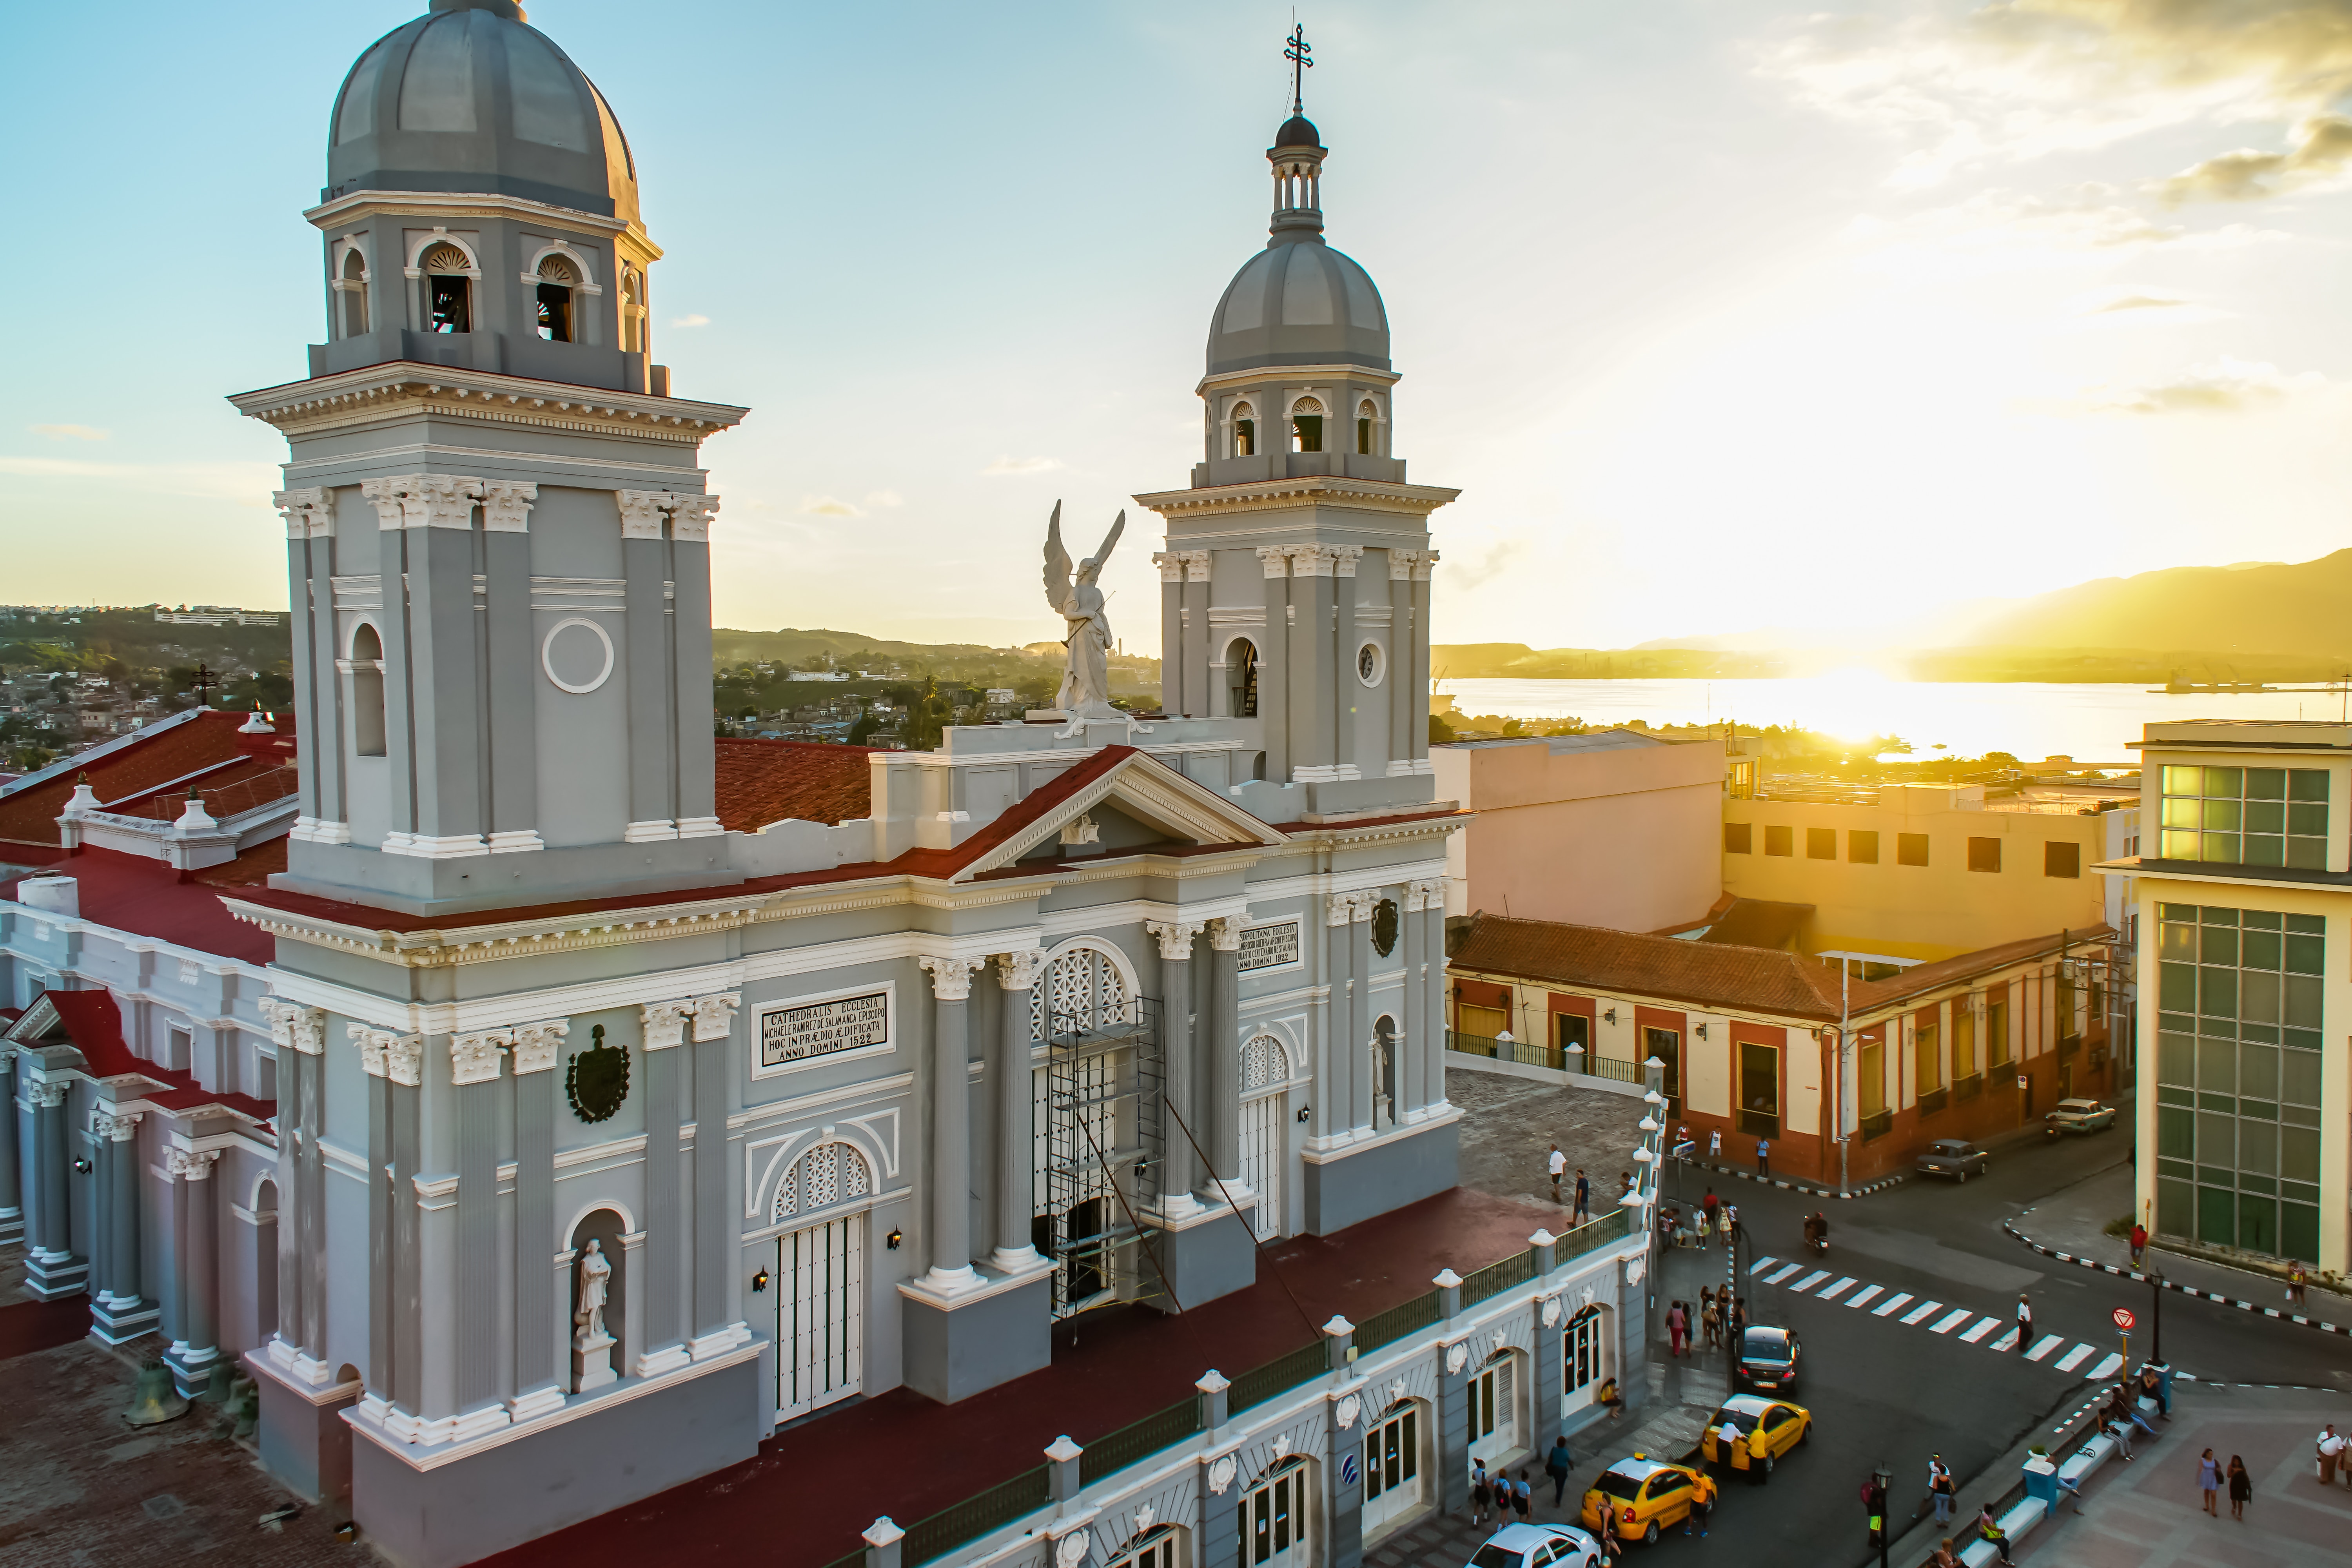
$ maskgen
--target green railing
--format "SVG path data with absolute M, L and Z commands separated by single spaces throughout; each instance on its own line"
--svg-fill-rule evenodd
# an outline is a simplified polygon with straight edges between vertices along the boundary
M 1046 1506 L 1051 1500 L 1050 1467 L 1040 1466 L 979 1493 L 908 1527 L 901 1545 L 901 1563 L 909 1568 L 930 1560 Z
M 1555 1265 L 1584 1255 L 1608 1243 L 1623 1238 L 1630 1234 L 1630 1210 L 1618 1208 L 1598 1219 L 1575 1228 L 1559 1239 L 1555 1248 Z
M 1510 1287 L 1533 1279 L 1536 1273 L 1534 1251 L 1528 1248 L 1475 1271 L 1465 1279 L 1461 1288 L 1461 1302 L 1466 1307 L 1485 1300 Z
M 1643 1082 L 1640 1063 L 1601 1057 L 1589 1049 L 1575 1054 L 1538 1041 L 1504 1040 L 1448 1030 L 1446 1037 L 1448 1050 L 1468 1055 L 1628 1083 Z
M 1384 1346 L 1415 1330 L 1433 1324 L 1439 1320 L 1440 1294 L 1433 1290 L 1372 1316 L 1355 1330 L 1351 1342 L 1360 1354 Z
M 1329 1370 L 1329 1354 L 1326 1342 L 1318 1340 L 1234 1378 L 1228 1394 L 1228 1414 L 1235 1414 L 1306 1383 Z
M 1201 1431 L 1199 1398 L 1197 1394 L 1085 1445 L 1080 1457 L 1080 1484 L 1087 1484 L 1139 1461 Z

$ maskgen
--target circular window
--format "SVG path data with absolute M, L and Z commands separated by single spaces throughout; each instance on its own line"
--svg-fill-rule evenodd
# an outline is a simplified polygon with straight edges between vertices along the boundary
M 1371 939 L 1377 953 L 1384 958 L 1393 951 L 1400 930 L 1400 912 L 1398 904 L 1392 900 L 1383 899 L 1375 907 L 1371 922 Z
M 1379 686 L 1385 670 L 1385 652 L 1377 643 L 1367 642 L 1360 648 L 1357 658 L 1357 672 L 1362 684 L 1368 687 Z
M 616 658 L 612 639 L 603 627 L 587 619 L 573 617 L 558 622 L 542 639 L 542 668 L 551 682 L 563 691 L 582 695 L 597 689 L 610 678 Z

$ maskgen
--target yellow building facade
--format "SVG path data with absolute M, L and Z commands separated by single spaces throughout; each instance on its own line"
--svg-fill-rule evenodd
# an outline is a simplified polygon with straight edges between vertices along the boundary
M 1860 975 L 1876 979 L 1911 963 L 1940 961 L 2042 933 L 2122 923 L 2123 889 L 2110 889 L 2093 867 L 2135 852 L 2140 812 L 2121 792 L 2088 786 L 2033 787 L 1989 796 L 1983 785 L 1888 785 L 1858 799 L 1733 797 L 1724 801 L 1723 891 L 1740 898 L 1811 907 L 1794 937 L 1800 952 L 1850 959 Z
M 2352 858 L 2346 829 L 2352 788 L 2352 724 L 2206 721 L 2147 726 L 2143 742 L 2142 851 L 2099 868 L 2129 886 L 2138 931 L 2140 1040 L 2137 1132 L 2137 1199 L 2139 1215 L 2157 1236 L 2275 1268 L 2295 1259 L 2340 1275 L 2347 1270 L 2347 1195 L 2352 1175 Z

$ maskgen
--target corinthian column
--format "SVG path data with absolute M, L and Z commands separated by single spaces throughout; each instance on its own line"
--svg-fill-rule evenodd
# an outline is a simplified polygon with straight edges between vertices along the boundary
M 1192 1194 L 1196 1165 L 1192 1141 L 1203 1133 L 1193 1100 L 1194 1076 L 1191 1016 L 1192 986 L 1190 962 L 1193 940 L 1202 931 L 1202 923 L 1145 921 L 1145 930 L 1157 940 L 1161 967 L 1162 1018 L 1165 1034 L 1164 1094 L 1171 1112 L 1163 1138 L 1165 1173 L 1160 1186 L 1160 1209 L 1169 1219 L 1180 1219 L 1196 1211 L 1199 1205 Z
M 994 955 L 1001 997 L 1000 1025 L 988 1064 L 987 1078 L 994 1096 L 997 1120 L 993 1267 L 1009 1273 L 1036 1268 L 1044 1261 L 1031 1240 L 1034 1210 L 1034 1174 L 1033 1081 L 1030 994 L 1041 974 L 1045 955 L 1042 950 L 1027 950 Z
M 931 1194 L 932 1199 L 930 1264 L 925 1282 L 944 1293 L 972 1287 L 979 1279 L 971 1264 L 970 1180 L 969 998 L 971 975 L 983 960 L 924 955 L 917 961 L 930 977 L 935 999 L 932 1062 Z
M 1209 1066 L 1209 1103 L 1205 1110 L 1207 1170 L 1202 1173 L 1199 1194 L 1203 1202 L 1223 1205 L 1229 1195 L 1239 1198 L 1240 1065 L 1238 1030 L 1238 955 L 1243 921 L 1237 916 L 1208 921 L 1211 970 L 1210 1003 L 1206 1034 Z

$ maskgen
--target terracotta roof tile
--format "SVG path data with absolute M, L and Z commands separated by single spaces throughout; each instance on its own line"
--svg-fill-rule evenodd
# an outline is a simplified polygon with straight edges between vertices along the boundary
M 1459 970 L 1506 974 L 1561 985 L 1589 987 L 1670 999 L 1704 1006 L 1743 1009 L 1832 1022 L 1840 1016 L 1838 964 L 1775 950 L 1698 942 L 1606 929 L 1480 914 L 1454 943 L 1449 963 Z M 1877 989 L 1866 982 L 1852 987 L 1858 1013 Z
M 859 746 L 749 739 L 718 739 L 716 745 L 716 810 L 723 827 L 747 833 L 787 818 L 834 825 L 867 816 L 870 808 L 869 756 L 877 749 Z
M 207 883 L 242 876 L 263 877 L 271 869 L 282 869 L 286 840 L 279 836 L 257 846 L 232 861 L 194 874 L 196 879 L 183 882 L 174 869 L 163 861 L 98 848 L 85 848 L 68 856 L 53 849 L 45 856 L 22 855 L 17 859 L 47 859 L 45 869 L 76 879 L 80 917 L 120 930 L 228 958 L 266 964 L 275 957 L 275 941 L 268 933 L 230 915 L 221 902 L 221 886 Z M 16 899 L 16 880 L 0 880 L 0 899 Z
M 73 792 L 77 779 L 86 773 L 96 796 L 110 809 L 139 811 L 139 802 L 201 771 L 222 770 L 225 780 L 244 779 L 282 768 L 288 777 L 279 796 L 291 793 L 295 736 L 281 718 L 276 734 L 250 735 L 238 732 L 249 715 L 210 710 L 149 733 L 124 737 L 125 742 L 79 765 L 61 767 L 50 777 L 0 797 L 0 842 L 26 845 L 59 845 L 56 819 Z

